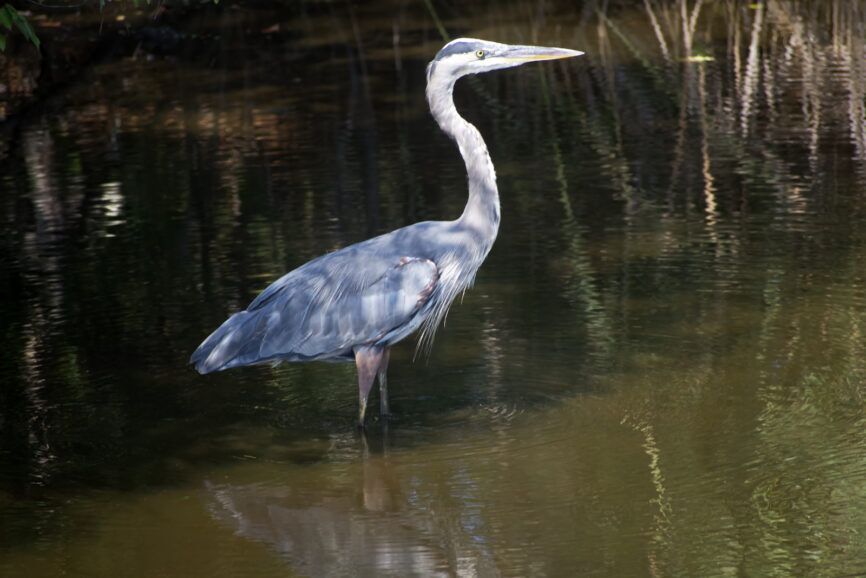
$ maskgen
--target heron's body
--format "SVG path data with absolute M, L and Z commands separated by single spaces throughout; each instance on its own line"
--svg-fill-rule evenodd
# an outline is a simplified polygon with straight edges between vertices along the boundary
M 354 360 L 354 347 L 361 345 L 388 347 L 411 334 L 437 313 L 436 306 L 448 302 L 471 283 L 471 277 L 491 246 L 459 221 L 448 222 L 421 222 L 347 247 L 315 259 L 288 273 L 264 290 L 245 310 L 233 315 L 203 343 L 192 359 L 199 371 L 210 372 L 238 366 L 281 361 Z M 441 239 L 451 239 L 450 244 L 442 245 Z
M 386 376 L 389 347 L 421 329 L 421 341 L 429 343 L 453 300 L 473 283 L 476 273 L 495 241 L 500 219 L 498 190 L 492 162 L 481 134 L 458 114 L 451 98 L 455 81 L 463 75 L 517 65 L 527 61 L 575 56 L 581 53 L 562 49 L 510 46 L 473 39 L 458 39 L 445 46 L 428 68 L 427 97 L 434 117 L 442 129 L 457 142 L 467 168 L 470 195 L 462 215 L 454 221 L 432 221 L 417 223 L 322 256 L 292 271 L 269 286 L 243 311 L 233 315 L 208 337 L 193 354 L 190 360 L 201 374 L 251 364 L 314 360 L 355 361 L 358 368 L 360 409 L 359 422 L 363 425 L 367 396 L 375 378 L 379 376 L 382 414 L 388 412 Z

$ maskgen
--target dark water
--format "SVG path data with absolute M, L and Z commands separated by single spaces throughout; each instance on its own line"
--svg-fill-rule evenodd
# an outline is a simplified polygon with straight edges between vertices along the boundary
M 24 117 L 0 154 L 0 575 L 187 576 L 383 575 L 836 576 L 866 574 L 866 49 L 866 7 L 860 2 L 653 2 L 645 3 L 500 2 L 478 3 L 293 4 L 284 10 L 225 5 L 194 13 L 180 25 L 181 38 L 103 60 Z M 385 430 L 375 417 L 365 438 L 352 429 L 357 400 L 352 366 L 322 364 L 242 369 L 202 378 L 185 365 L 190 352 L 214 327 L 279 275 L 318 254 L 415 221 L 456 217 L 465 199 L 465 176 L 457 152 L 429 118 L 423 96 L 424 66 L 442 43 L 440 27 L 450 34 L 579 48 L 587 57 L 486 75 L 458 85 L 457 105 L 487 138 L 499 176 L 504 218 L 498 242 L 462 305 L 455 305 L 429 359 L 415 360 L 409 341 L 395 350 L 391 368 L 393 422 Z

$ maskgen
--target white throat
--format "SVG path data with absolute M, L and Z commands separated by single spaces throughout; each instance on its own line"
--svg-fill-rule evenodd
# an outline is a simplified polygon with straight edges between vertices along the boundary
M 427 90 L 427 98 L 433 115 L 442 130 L 454 139 L 464 160 L 468 177 L 469 189 L 468 202 L 458 222 L 480 233 L 487 245 L 485 254 L 496 238 L 500 219 L 500 205 L 495 171 L 485 142 L 480 133 L 474 126 L 459 115 L 453 101 L 453 89 L 457 78 L 443 66 L 433 63 L 428 79 Z

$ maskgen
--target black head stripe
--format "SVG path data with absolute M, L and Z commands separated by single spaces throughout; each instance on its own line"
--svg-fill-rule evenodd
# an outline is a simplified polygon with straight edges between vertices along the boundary
M 438 61 L 446 57 L 454 54 L 475 52 L 476 47 L 479 47 L 478 43 L 466 41 L 462 41 L 449 44 L 442 48 L 437 54 L 434 60 Z

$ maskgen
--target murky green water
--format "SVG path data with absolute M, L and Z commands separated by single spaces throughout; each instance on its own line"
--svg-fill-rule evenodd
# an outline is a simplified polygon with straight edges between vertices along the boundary
M 352 428 L 357 399 L 352 366 L 322 364 L 242 369 L 202 378 L 185 365 L 189 354 L 207 333 L 283 272 L 325 251 L 419 220 L 455 217 L 465 201 L 465 177 L 456 149 L 436 129 L 423 100 L 424 66 L 443 42 L 426 4 L 315 4 L 278 10 L 223 7 L 193 15 L 167 56 L 106 59 L 21 120 L 0 158 L 0 574 L 36 576 L 447 575 L 472 576 L 838 576 L 866 574 L 866 73 L 866 11 L 860 2 L 698 3 L 662 2 L 645 4 L 503 2 L 438 8 L 437 17 L 451 34 L 580 48 L 588 57 L 491 74 L 458 86 L 457 105 L 485 134 L 498 170 L 503 208 L 501 235 L 473 290 L 451 313 L 430 358 L 415 360 L 409 341 L 395 350 L 391 368 L 393 422 L 386 429 L 375 418 L 364 438 Z

